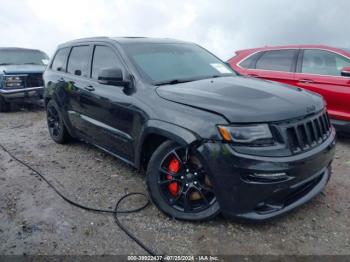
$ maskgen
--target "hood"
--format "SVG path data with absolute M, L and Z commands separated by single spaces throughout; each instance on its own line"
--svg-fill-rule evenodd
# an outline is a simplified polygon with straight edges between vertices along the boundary
M 268 122 L 285 120 L 300 117 L 314 113 L 323 109 L 324 105 L 322 97 L 313 93 L 294 87 L 272 82 L 242 77 L 222 77 L 172 85 L 166 85 L 158 87 L 156 91 L 159 96 L 170 101 L 201 109 L 221 115 L 227 119 L 230 123 L 257 122 Z
M 0 72 L 2 72 L 5 74 L 15 74 L 22 73 L 20 74 L 35 73 L 41 73 L 45 71 L 46 66 L 44 65 L 6 65 L 4 66 L 0 66 Z

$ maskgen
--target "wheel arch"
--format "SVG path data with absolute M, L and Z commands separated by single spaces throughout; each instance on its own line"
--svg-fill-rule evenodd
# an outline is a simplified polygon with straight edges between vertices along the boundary
M 201 139 L 199 136 L 193 132 L 183 127 L 179 126 L 166 122 L 158 120 L 149 120 L 147 124 L 143 130 L 136 148 L 135 161 L 135 167 L 139 169 L 146 168 L 149 160 L 153 153 L 164 141 L 169 140 L 174 141 L 184 146 L 189 145 Z

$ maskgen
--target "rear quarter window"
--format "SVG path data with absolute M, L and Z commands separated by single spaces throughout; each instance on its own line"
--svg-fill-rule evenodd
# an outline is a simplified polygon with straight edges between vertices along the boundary
M 64 48 L 60 49 L 57 51 L 52 63 L 51 68 L 52 69 L 56 71 L 66 71 L 66 64 L 68 55 L 70 48 L 66 47 L 68 48 Z
M 260 56 L 261 56 L 261 52 L 260 52 L 253 54 L 242 60 L 239 64 L 239 66 L 246 69 L 250 69 L 254 68 L 256 59 Z

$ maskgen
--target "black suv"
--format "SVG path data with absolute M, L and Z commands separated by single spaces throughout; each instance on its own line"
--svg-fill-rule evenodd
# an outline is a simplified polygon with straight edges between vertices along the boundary
M 19 48 L 0 48 L 0 112 L 5 112 L 9 110 L 11 103 L 23 102 L 28 103 L 36 102 L 43 98 L 43 89 L 44 89 L 42 76 L 49 58 L 44 52 L 38 50 Z
M 146 170 L 148 190 L 155 205 L 166 214 L 179 219 L 192 220 L 210 219 L 220 212 L 229 217 L 253 220 L 263 220 L 283 214 L 308 201 L 322 191 L 330 177 L 330 167 L 334 154 L 335 132 L 329 121 L 324 102 L 321 96 L 294 87 L 280 88 L 280 84 L 238 76 L 222 61 L 198 45 L 169 39 L 137 38 L 113 38 L 101 37 L 77 40 L 60 45 L 55 55 L 44 74 L 47 119 L 50 135 L 56 143 L 66 143 L 71 137 L 84 140 L 138 168 Z

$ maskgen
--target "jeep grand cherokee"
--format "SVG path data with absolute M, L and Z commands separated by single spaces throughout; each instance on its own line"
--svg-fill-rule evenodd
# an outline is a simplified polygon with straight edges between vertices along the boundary
M 45 69 L 45 67 L 48 61 L 48 56 L 42 51 L 38 50 L 19 48 L 0 48 L 0 112 L 9 111 L 11 103 L 26 102 L 36 102 L 43 98 L 43 82 L 42 75 Z
M 221 212 L 226 216 L 257 221 L 281 215 L 308 201 L 322 191 L 330 177 L 330 168 L 334 153 L 335 131 L 329 121 L 324 102 L 319 95 L 293 87 L 280 88 L 281 84 L 241 77 L 222 61 L 196 44 L 167 39 L 139 38 L 113 38 L 101 37 L 76 40 L 60 45 L 53 59 L 44 74 L 46 111 L 49 133 L 55 142 L 64 143 L 73 138 L 84 140 L 121 159 L 136 168 L 146 170 L 148 190 L 152 200 L 161 211 L 175 218 L 189 220 L 209 219 Z

